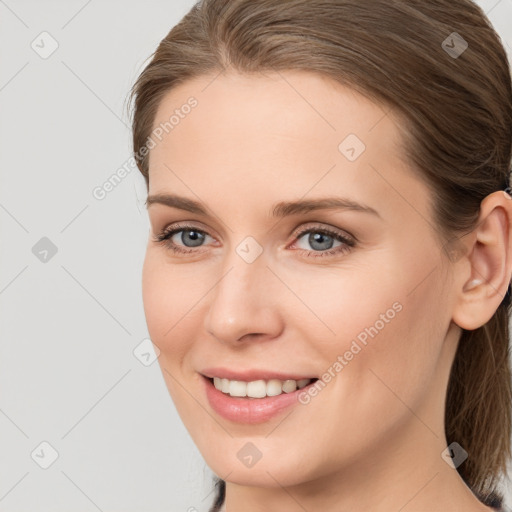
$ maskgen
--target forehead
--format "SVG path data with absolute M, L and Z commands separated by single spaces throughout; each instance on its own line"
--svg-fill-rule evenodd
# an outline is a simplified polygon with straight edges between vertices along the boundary
M 353 89 L 318 75 L 295 71 L 271 74 L 245 75 L 234 73 L 205 76 L 185 82 L 168 92 L 160 103 L 153 125 L 153 131 L 160 129 L 160 137 L 153 137 L 155 144 L 149 155 L 150 194 L 178 189 L 182 192 L 219 196 L 236 187 L 236 196 L 247 204 L 256 203 L 264 197 L 276 200 L 308 194 L 343 191 L 354 199 L 368 203 L 367 198 L 374 195 L 376 201 L 384 191 L 388 198 L 401 198 L 400 189 L 410 197 L 415 191 L 424 196 L 425 189 L 412 174 L 403 160 L 398 116 L 382 105 L 373 102 Z
M 160 104 L 152 128 L 164 127 L 163 140 L 154 154 L 171 147 L 179 154 L 182 139 L 192 137 L 206 149 L 213 149 L 220 144 L 231 147 L 233 153 L 237 142 L 242 144 L 246 152 L 286 146 L 284 142 L 300 144 L 303 153 L 330 150 L 338 151 L 338 145 L 348 134 L 356 134 L 365 144 L 374 146 L 386 135 L 385 144 L 399 142 L 395 122 L 390 118 L 389 109 L 372 102 L 354 90 L 319 75 L 295 71 L 266 74 L 243 75 L 232 72 L 225 74 L 201 77 L 182 84 L 167 93 Z M 187 106 L 190 97 L 194 97 L 198 104 L 192 109 Z M 312 141 L 305 147 L 301 146 L 304 141 Z M 173 117 L 172 127 L 168 122 Z

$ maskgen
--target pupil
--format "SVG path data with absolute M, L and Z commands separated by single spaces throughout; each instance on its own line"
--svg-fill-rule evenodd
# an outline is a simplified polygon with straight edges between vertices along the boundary
M 203 234 L 193 230 L 191 230 L 182 233 L 182 242 L 186 245 L 193 247 L 198 246 L 200 245 L 204 237 L 204 235 Z M 192 243 L 188 244 L 186 239 L 185 238 L 186 235 L 188 235 L 190 240 Z
M 330 249 L 333 244 L 333 238 L 328 235 L 320 233 L 310 234 L 309 238 L 309 242 L 314 249 L 316 243 L 320 244 L 320 247 L 318 247 L 314 250 L 321 250 Z

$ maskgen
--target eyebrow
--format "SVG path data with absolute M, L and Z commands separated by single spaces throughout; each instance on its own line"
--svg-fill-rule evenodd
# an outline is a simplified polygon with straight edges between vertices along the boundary
M 279 218 L 299 214 L 304 214 L 312 211 L 336 209 L 358 211 L 371 214 L 380 217 L 380 214 L 374 209 L 366 205 L 361 204 L 345 198 L 337 197 L 325 197 L 325 198 L 279 202 L 274 205 L 271 211 L 272 217 Z M 200 202 L 187 198 L 171 194 L 156 194 L 147 196 L 146 203 L 147 208 L 153 204 L 159 204 L 187 211 L 196 214 L 207 216 L 207 211 Z

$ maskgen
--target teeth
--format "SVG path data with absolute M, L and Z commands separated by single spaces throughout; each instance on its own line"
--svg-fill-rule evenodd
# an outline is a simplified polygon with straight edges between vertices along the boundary
M 214 377 L 213 379 L 215 388 L 226 394 L 237 397 L 262 398 L 268 396 L 276 396 L 285 393 L 289 393 L 302 388 L 309 384 L 314 379 L 287 380 L 283 381 L 276 379 L 272 379 L 268 381 L 260 380 L 248 382 L 225 379 L 225 378 Z

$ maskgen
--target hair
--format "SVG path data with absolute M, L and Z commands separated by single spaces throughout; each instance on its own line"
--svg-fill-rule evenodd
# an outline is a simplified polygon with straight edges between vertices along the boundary
M 129 97 L 133 110 L 133 147 L 138 167 L 149 189 L 148 152 L 143 150 L 150 139 L 157 110 L 162 99 L 172 88 L 190 79 L 229 70 L 245 74 L 299 70 L 321 75 L 353 89 L 400 116 L 405 159 L 431 190 L 434 221 L 447 246 L 476 227 L 481 202 L 488 194 L 508 187 L 512 153 L 512 85 L 508 59 L 500 38 L 481 8 L 469 0 L 209 0 L 198 1 L 163 39 L 134 84 Z M 490 321 L 475 330 L 462 330 L 448 383 L 445 407 L 445 432 L 448 443 L 458 442 L 470 455 L 456 470 L 478 498 L 489 506 L 500 505 L 503 498 L 499 493 L 500 478 L 507 476 L 507 461 L 511 456 L 512 389 L 508 324 L 512 301 L 508 291 Z M 217 495 L 210 512 L 219 511 L 225 496 L 225 482 L 214 476 Z M 446 45 L 453 46 L 459 34 L 469 45 L 460 55 L 449 54 Z

